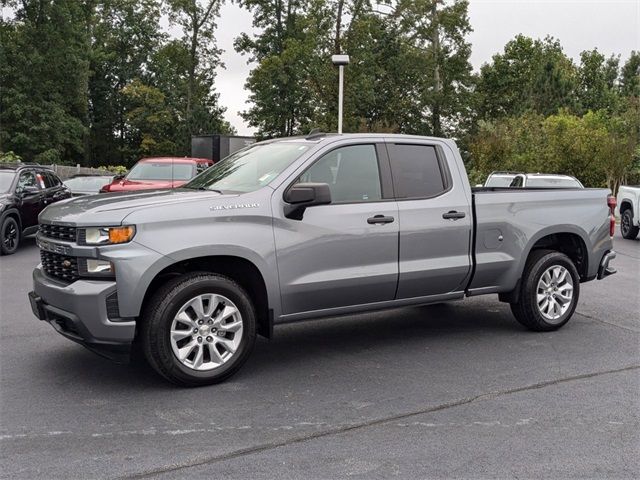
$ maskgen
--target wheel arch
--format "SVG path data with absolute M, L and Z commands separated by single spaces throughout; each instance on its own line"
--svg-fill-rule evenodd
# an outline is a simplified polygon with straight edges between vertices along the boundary
M 533 252 L 537 250 L 544 249 L 557 251 L 565 254 L 572 260 L 582 280 L 588 276 L 589 268 L 589 252 L 585 238 L 578 233 L 574 232 L 559 231 L 561 232 L 549 233 L 536 239 L 529 249 L 525 259 L 528 259 Z M 525 269 L 523 265 L 521 272 Z
M 540 250 L 549 250 L 561 252 L 568 256 L 572 261 L 576 267 L 581 281 L 585 281 L 589 279 L 589 242 L 587 234 L 576 227 L 568 226 L 565 228 L 556 228 L 552 227 L 538 232 L 538 234 L 531 238 L 524 250 L 518 268 L 518 274 L 516 283 L 513 289 L 509 291 L 499 293 L 499 297 L 500 301 L 511 303 L 518 301 L 522 279 L 527 262 L 533 253 Z
M 166 264 L 156 271 L 144 290 L 140 307 L 140 312 L 144 311 L 145 306 L 154 293 L 164 284 L 171 279 L 186 273 L 197 272 L 207 272 L 220 274 L 229 277 L 241 286 L 248 294 L 252 300 L 256 309 L 258 328 L 258 334 L 271 339 L 273 327 L 273 303 L 270 298 L 264 273 L 254 262 L 244 256 L 232 255 L 212 254 L 208 255 L 192 256 Z
M 619 211 L 621 216 L 625 211 L 630 209 L 633 214 L 633 204 L 631 200 L 627 198 L 623 198 L 620 204 Z
M 8 217 L 12 217 L 17 221 L 20 231 L 21 234 L 22 232 L 22 223 L 20 215 L 19 210 L 15 208 L 10 208 L 3 212 L 0 218 L 0 223 L 4 222 L 4 220 Z

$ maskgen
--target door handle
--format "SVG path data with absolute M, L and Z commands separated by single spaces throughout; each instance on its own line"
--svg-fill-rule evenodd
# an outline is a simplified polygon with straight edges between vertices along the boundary
M 391 223 L 394 221 L 394 217 L 390 216 L 379 215 L 375 215 L 375 216 L 368 218 L 367 221 L 368 224 L 380 224 Z
M 458 212 L 453 210 L 443 214 L 442 217 L 444 219 L 457 220 L 465 217 L 467 215 L 463 212 Z

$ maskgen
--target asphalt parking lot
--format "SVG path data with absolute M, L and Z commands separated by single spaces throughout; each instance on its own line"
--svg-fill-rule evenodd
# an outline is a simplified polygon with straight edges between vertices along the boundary
M 66 340 L 32 315 L 26 295 L 30 288 L 30 271 L 39 259 L 33 238 L 13 256 L 0 258 L 0 478 L 296 478 L 542 478 L 638 478 L 640 472 L 640 242 L 615 237 L 617 276 L 583 285 L 576 315 L 566 327 L 554 333 L 530 333 L 513 321 L 508 307 L 493 296 L 474 298 L 452 304 L 404 309 L 276 327 L 273 341 L 259 340 L 252 356 L 240 373 L 221 385 L 196 389 L 179 389 L 166 384 L 143 365 L 115 365 Z

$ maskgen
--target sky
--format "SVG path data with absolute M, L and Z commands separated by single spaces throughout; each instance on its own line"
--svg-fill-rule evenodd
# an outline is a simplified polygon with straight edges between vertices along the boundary
M 580 52 L 596 48 L 605 55 L 620 55 L 623 63 L 632 50 L 640 50 L 640 0 L 490 0 L 470 0 L 469 15 L 473 31 L 468 38 L 472 45 L 471 62 L 476 72 L 483 63 L 489 62 L 494 54 L 502 51 L 505 44 L 519 33 L 535 38 L 543 38 L 548 35 L 558 38 L 567 55 L 578 61 Z M 242 32 L 252 32 L 252 14 L 235 4 L 226 3 L 221 9 L 216 36 L 219 47 L 225 51 L 221 58 L 227 67 L 217 72 L 216 87 L 220 95 L 220 104 L 227 107 L 225 117 L 237 130 L 239 135 L 249 135 L 254 132 L 245 124 L 237 112 L 248 109 L 247 101 L 249 94 L 243 87 L 251 68 L 247 63 L 247 57 L 236 53 L 233 48 L 233 40 Z M 345 76 L 348 82 L 348 66 Z

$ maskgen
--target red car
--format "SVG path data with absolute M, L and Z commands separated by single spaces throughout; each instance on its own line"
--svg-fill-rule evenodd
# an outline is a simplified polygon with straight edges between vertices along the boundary
M 139 160 L 126 176 L 113 178 L 114 180 L 100 189 L 100 193 L 127 191 L 133 191 L 153 189 L 165 189 L 178 187 L 186 183 L 198 174 L 213 165 L 213 161 L 209 159 L 182 157 L 159 157 L 157 158 L 146 158 Z

